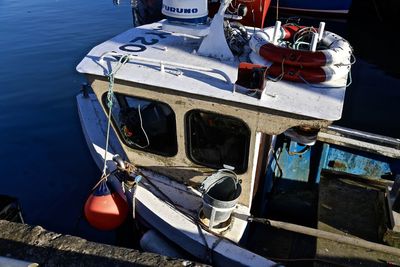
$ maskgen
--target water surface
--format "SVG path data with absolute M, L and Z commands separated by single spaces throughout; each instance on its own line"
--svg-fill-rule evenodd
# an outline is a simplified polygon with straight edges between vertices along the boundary
M 83 219 L 78 221 L 88 193 L 100 175 L 90 155 L 81 131 L 75 98 L 80 89 L 80 84 L 84 81 L 84 77 L 76 72 L 75 67 L 88 51 L 95 45 L 131 27 L 131 14 L 128 4 L 116 7 L 109 1 L 88 0 L 84 1 L 72 0 L 34 0 L 30 1 L 0 1 L 0 57 L 2 64 L 0 75 L 0 168 L 2 172 L 0 176 L 0 194 L 8 194 L 18 197 L 21 203 L 24 217 L 27 223 L 41 225 L 47 229 L 63 233 L 82 234 L 95 240 L 110 237 L 90 230 Z

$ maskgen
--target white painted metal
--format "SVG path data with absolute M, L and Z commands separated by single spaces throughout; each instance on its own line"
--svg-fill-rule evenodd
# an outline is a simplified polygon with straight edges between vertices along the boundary
M 318 40 L 320 39 L 318 33 L 312 33 L 312 38 L 311 42 L 310 51 L 315 52 L 317 47 Z
M 275 25 L 274 30 L 272 41 L 273 44 L 276 45 L 277 45 L 279 37 L 281 36 L 279 34 L 281 31 L 280 32 L 281 28 L 281 21 L 276 21 Z
M 338 120 L 341 116 L 345 93 L 345 82 L 338 83 L 335 89 L 320 88 L 312 87 L 306 84 L 293 83 L 284 81 L 276 82 L 268 81 L 266 89 L 267 93 L 276 97 L 265 97 L 260 99 L 239 93 L 233 93 L 233 84 L 228 84 L 220 74 L 200 70 L 196 71 L 182 67 L 165 66 L 165 71 L 161 73 L 159 63 L 133 61 L 128 63 L 120 69 L 114 78 L 144 84 L 151 86 L 160 87 L 210 98 L 222 99 L 255 107 L 268 108 L 319 119 L 332 120 Z M 174 33 L 167 33 L 161 29 L 162 23 L 151 24 L 131 29 L 97 46 L 90 51 L 77 67 L 78 72 L 103 76 L 110 72 L 112 66 L 118 62 L 114 57 L 105 57 L 103 64 L 99 61 L 102 54 L 112 51 L 122 54 L 129 54 L 156 61 L 173 62 L 217 70 L 229 77 L 231 81 L 236 81 L 239 62 L 238 57 L 233 61 L 223 61 L 201 56 L 196 52 L 200 45 L 201 38 L 184 34 Z M 140 45 L 144 47 L 145 51 L 137 52 L 128 52 L 121 49 L 124 45 L 132 45 L 132 50 Z M 154 45 L 142 45 L 143 40 Z M 161 34 L 164 38 L 158 38 Z M 136 39 L 134 43 L 129 42 Z
M 225 12 L 231 1 L 232 0 L 222 0 L 218 12 L 214 16 L 211 23 L 210 27 L 210 31 L 208 35 L 204 38 L 198 50 L 199 55 L 201 55 L 218 59 L 228 61 L 233 61 L 234 57 L 227 43 L 224 32 L 224 16 Z
M 260 155 L 259 150 L 260 152 L 260 146 L 262 134 L 259 132 L 257 132 L 256 135 L 255 148 L 253 162 L 253 166 L 252 173 L 251 177 L 256 177 L 257 170 L 258 166 L 259 157 L 261 157 L 264 155 Z M 254 192 L 255 179 L 252 179 L 251 182 L 249 195 L 252 196 L 253 196 Z M 249 209 L 251 209 L 251 203 L 253 202 L 250 202 Z
M 138 62 L 155 63 L 160 66 L 160 70 L 161 72 L 165 72 L 165 65 L 179 69 L 184 69 L 195 70 L 203 72 L 207 72 L 216 73 L 220 75 L 225 79 L 228 84 L 232 83 L 229 76 L 217 69 L 209 68 L 198 66 L 167 61 L 157 60 L 142 57 L 138 56 L 130 56 L 129 60 L 132 62 Z M 112 56 L 122 56 L 122 55 L 115 52 L 108 52 L 100 56 L 100 62 L 103 63 L 104 61 L 104 57 L 111 55 Z M 182 73 L 178 75 L 178 76 L 183 74 Z
M 77 95 L 78 111 L 84 136 L 89 148 L 91 154 L 97 166 L 102 170 L 104 162 L 105 149 L 107 120 L 105 118 L 104 112 L 97 99 L 94 94 L 89 94 L 89 98 L 84 98 L 82 94 Z M 122 158 L 126 158 L 121 146 L 114 131 L 110 130 L 110 140 L 108 152 L 106 157 L 107 161 L 107 168 L 111 171 L 117 167 L 112 159 L 115 153 L 122 156 Z
M 207 0 L 163 0 L 162 13 L 163 14 L 170 17 L 184 19 L 191 19 L 204 17 L 208 15 L 208 4 Z
M 325 27 L 325 22 L 320 22 L 318 30 L 318 41 L 321 41 L 322 38 L 324 33 Z
M 217 237 L 199 228 L 188 218 L 184 216 L 177 210 L 171 209 L 170 205 L 161 200 L 149 191 L 141 187 L 136 192 L 138 201 L 137 208 L 141 210 L 141 214 L 146 216 L 149 224 L 165 233 L 179 245 L 198 258 L 205 258 L 208 256 L 207 247 L 212 247 L 216 242 L 220 242 L 214 249 L 213 254 L 214 264 L 217 266 L 273 266 L 274 263 L 223 239 L 221 240 Z M 234 221 L 245 220 L 247 214 L 236 210 Z M 203 235 L 208 245 L 205 245 L 202 235 Z M 145 200 L 147 207 L 144 204 L 141 200 Z
M 166 31 L 171 32 L 185 34 L 195 36 L 203 37 L 208 35 L 210 31 L 210 25 L 206 24 L 190 25 L 184 25 L 173 23 L 171 23 L 166 20 L 165 20 L 161 22 L 162 24 L 162 29 Z
M 40 265 L 37 263 L 26 261 L 15 259 L 13 258 L 0 256 L 0 266 L 11 267 L 36 267 Z
M 242 236 L 247 225 L 247 218 L 249 214 L 249 208 L 239 204 L 233 213 L 232 226 L 224 233 L 224 237 L 229 240 L 221 239 L 211 233 L 201 229 L 191 218 L 196 217 L 202 204 L 201 193 L 195 189 L 148 170 L 144 170 L 143 173 L 145 177 L 135 192 L 135 203 L 136 211 L 146 222 L 183 249 L 195 256 L 204 259 L 209 256 L 209 248 L 216 244 L 213 253 L 213 265 L 218 266 L 275 266 L 273 262 L 236 245 Z M 107 120 L 102 108 L 93 94 L 89 94 L 88 98 L 78 95 L 77 100 L 80 119 L 85 137 L 92 155 L 99 168 L 103 167 L 105 141 Z M 115 169 L 115 164 L 112 160 L 112 153 L 122 153 L 122 149 L 118 144 L 115 132 L 111 130 L 111 152 L 107 156 L 107 165 L 110 170 Z M 168 200 L 163 196 L 168 195 Z M 207 244 L 203 243 L 205 238 Z

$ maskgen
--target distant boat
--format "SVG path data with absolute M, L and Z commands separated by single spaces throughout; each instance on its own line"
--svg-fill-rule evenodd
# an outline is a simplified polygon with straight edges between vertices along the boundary
M 300 1 L 292 0 L 271 0 L 271 8 L 279 8 L 279 11 L 288 12 L 292 12 L 298 14 L 299 12 L 303 13 L 314 14 L 325 14 L 340 15 L 344 15 L 348 14 L 353 0 L 339 0 L 335 1 L 325 0 L 304 0 Z
M 260 27 L 263 28 L 265 18 L 270 4 L 270 0 L 255 0 L 251 1 L 243 0 L 237 0 L 226 10 L 226 17 L 231 19 L 233 18 L 240 21 L 243 25 L 248 26 Z M 135 27 L 138 26 L 158 21 L 166 17 L 166 18 L 171 19 L 170 15 L 174 13 L 167 10 L 170 6 L 170 0 L 165 1 L 159 0 L 153 0 L 151 1 L 132 1 L 132 9 L 133 23 Z M 218 10 L 220 5 L 218 1 L 212 2 L 204 2 L 207 7 L 207 12 L 209 17 L 213 17 Z M 203 18 L 192 20 L 190 23 L 199 23 Z M 162 13 L 163 5 L 166 9 Z M 119 4 L 119 1 L 114 1 L 115 4 Z M 189 7 L 192 3 L 189 0 Z

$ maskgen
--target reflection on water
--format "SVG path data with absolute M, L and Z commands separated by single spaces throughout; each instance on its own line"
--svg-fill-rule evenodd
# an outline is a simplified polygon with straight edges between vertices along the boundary
M 90 156 L 82 134 L 75 102 L 75 97 L 84 78 L 75 71 L 75 66 L 93 46 L 131 27 L 132 23 L 131 11 L 127 1 L 122 1 L 122 6 L 114 7 L 111 1 L 45 0 L 23 1 L 0 1 L 0 59 L 2 63 L 0 74 L 0 137 L 1 143 L 0 156 L 1 160 L 0 165 L 1 172 L 0 193 L 14 195 L 20 199 L 27 223 L 44 225 L 47 229 L 70 234 L 80 234 L 89 239 L 110 242 L 113 238 L 112 232 L 101 235 L 89 228 L 83 219 L 76 228 L 84 201 L 100 174 Z M 358 13 L 347 21 L 327 21 L 327 29 L 338 33 L 348 39 L 353 46 L 357 60 L 352 71 L 353 82 L 348 89 L 342 120 L 337 123 L 343 125 L 400 138 L 400 127 L 396 118 L 398 105 L 400 98 L 400 76 L 399 57 L 393 37 L 396 33 L 391 25 L 383 25 L 371 11 Z

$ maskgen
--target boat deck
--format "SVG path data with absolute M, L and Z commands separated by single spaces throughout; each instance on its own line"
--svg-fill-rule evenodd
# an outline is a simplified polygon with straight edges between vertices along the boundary
M 302 182 L 282 179 L 276 188 L 267 207 L 267 218 L 293 223 L 329 232 L 358 238 L 377 243 L 384 244 L 388 234 L 398 239 L 398 234 L 394 235 L 388 228 L 388 217 L 385 196 L 385 189 L 384 182 L 374 181 L 358 176 L 327 170 L 323 170 L 319 187 Z M 277 262 L 283 263 L 287 266 L 400 266 L 398 256 L 341 243 L 274 228 L 263 225 L 256 225 L 251 235 L 252 250 Z
M 368 179 L 344 173 L 328 171 L 323 171 L 320 184 L 318 216 L 318 229 L 339 234 L 352 236 L 376 243 L 383 243 L 384 237 L 390 224 L 390 219 L 386 202 L 386 186 L 374 183 Z M 390 262 L 395 266 L 400 266 L 400 260 L 398 256 L 340 243 L 320 238 L 316 239 L 316 258 L 327 261 L 331 261 L 341 265 L 358 266 L 388 266 Z M 317 266 L 327 266 L 322 264 L 317 264 Z
M 162 30 L 162 24 L 158 22 L 131 29 L 93 48 L 80 63 L 77 67 L 78 72 L 88 74 L 100 76 L 106 76 L 115 68 L 119 56 L 128 54 L 132 56 L 129 62 L 116 73 L 115 78 L 144 85 L 169 89 L 180 93 L 224 100 L 247 105 L 250 108 L 266 108 L 324 120 L 333 121 L 341 118 L 342 110 L 346 88 L 346 79 L 339 80 L 332 84 L 324 84 L 314 85 L 281 81 L 276 82 L 268 81 L 260 99 L 256 97 L 234 91 L 234 84 L 237 79 L 238 66 L 241 61 L 251 62 L 248 58 L 250 49 L 245 46 L 245 52 L 240 58 L 236 57 L 234 61 L 223 61 L 197 55 L 202 38 L 184 34 L 167 32 Z M 251 34 L 254 30 L 252 28 L 247 31 Z

